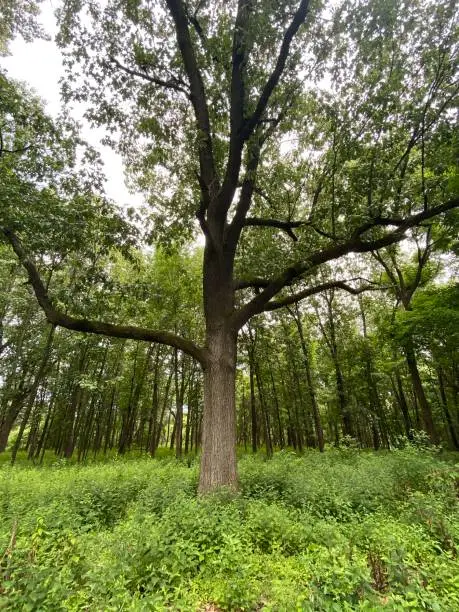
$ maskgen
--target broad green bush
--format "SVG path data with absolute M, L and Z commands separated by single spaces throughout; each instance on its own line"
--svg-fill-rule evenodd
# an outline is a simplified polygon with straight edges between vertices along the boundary
M 409 446 L 390 453 L 372 453 L 349 449 L 299 455 L 280 451 L 270 462 L 261 457 L 243 456 L 240 460 L 240 493 L 222 491 L 202 499 L 197 496 L 198 467 L 195 461 L 120 459 L 80 466 L 57 461 L 38 469 L 21 465 L 11 468 L 5 460 L 0 472 L 0 610 L 27 611 L 262 610 L 272 611 L 319 610 L 459 610 L 459 567 L 458 563 L 459 517 L 457 503 L 458 472 L 453 463 L 437 453 Z

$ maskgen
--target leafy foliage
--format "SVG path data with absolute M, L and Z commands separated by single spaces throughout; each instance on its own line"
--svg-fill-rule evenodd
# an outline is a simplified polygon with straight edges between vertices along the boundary
M 11 80 L 0 72 L 0 113 L 1 129 L 0 164 L 0 195 L 2 202 L 0 217 L 0 226 L 20 232 L 25 243 L 32 253 L 63 259 L 70 253 L 78 251 L 80 256 L 96 259 L 111 247 L 132 244 L 132 230 L 114 205 L 104 197 L 102 166 L 98 153 L 80 138 L 77 123 L 64 116 L 54 120 L 46 114 L 42 102 L 24 85 Z
M 290 453 L 278 453 L 270 463 L 247 455 L 240 460 L 241 491 L 196 498 L 197 466 L 168 460 L 118 460 L 78 468 L 59 461 L 43 469 L 2 467 L 0 471 L 0 530 L 2 610 L 82 610 L 86 609 L 127 610 L 202 610 L 211 608 L 225 610 L 361 610 L 410 608 L 452 611 L 458 604 L 457 559 L 459 520 L 456 495 L 457 469 L 434 452 L 421 451 L 409 445 L 403 450 L 380 454 L 362 453 L 354 450 L 332 451 L 324 455 L 310 451 L 303 458 Z
M 0 56 L 9 54 L 9 49 L 8 44 L 15 36 L 19 35 L 25 40 L 29 42 L 35 38 L 48 38 L 38 19 L 42 0 L 3 0 L 0 6 Z

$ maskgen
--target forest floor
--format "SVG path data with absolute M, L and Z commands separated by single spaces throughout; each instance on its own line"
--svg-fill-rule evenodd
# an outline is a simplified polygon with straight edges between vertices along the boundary
M 198 469 L 196 460 L 132 458 L 114 459 L 82 466 L 48 457 L 43 467 L 33 467 L 22 461 L 11 469 L 7 455 L 2 456 L 0 471 L 0 610 L 23 611 L 83 610 L 88 611 L 130 611 L 181 610 L 186 611 L 275 610 L 288 612 L 306 610 L 459 610 L 459 529 L 457 456 L 408 447 L 402 450 L 375 453 L 352 450 L 330 450 L 322 455 L 312 450 L 299 457 L 290 452 L 278 452 L 271 461 L 247 455 L 240 457 L 240 492 L 236 495 L 223 492 L 200 499 L 196 496 Z

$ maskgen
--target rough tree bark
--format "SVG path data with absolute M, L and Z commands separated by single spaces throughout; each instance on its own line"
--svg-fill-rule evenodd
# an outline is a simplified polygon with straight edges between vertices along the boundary
M 201 468 L 199 486 L 200 491 L 205 492 L 222 486 L 237 488 L 236 437 L 235 381 L 236 367 L 236 332 L 223 327 L 208 333 L 207 342 L 208 349 L 210 354 L 204 372 L 204 403 Z

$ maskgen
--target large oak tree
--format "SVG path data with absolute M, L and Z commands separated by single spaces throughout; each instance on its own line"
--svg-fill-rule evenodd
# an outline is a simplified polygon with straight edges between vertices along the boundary
M 26 270 L 38 300 L 51 324 L 79 331 L 162 343 L 178 348 L 199 361 L 204 371 L 204 409 L 200 490 L 204 492 L 222 485 L 233 487 L 237 484 L 236 451 L 235 380 L 238 331 L 255 315 L 286 306 L 332 287 L 356 293 L 367 287 L 338 278 L 321 282 L 320 269 L 349 255 L 375 252 L 403 240 L 413 227 L 422 226 L 459 205 L 453 154 L 439 159 L 435 150 L 454 150 L 454 112 L 457 107 L 457 40 L 455 3 L 399 0 L 345 1 L 338 5 L 304 0 L 164 1 L 136 0 L 67 0 L 60 14 L 61 30 L 59 41 L 64 50 L 68 72 L 63 92 L 68 101 L 85 101 L 89 120 L 107 127 L 107 141 L 124 154 L 132 188 L 143 190 L 150 205 L 151 239 L 177 240 L 194 234 L 196 218 L 205 241 L 203 264 L 203 309 L 206 329 L 204 345 L 166 330 L 154 330 L 78 318 L 56 308 L 36 266 L 15 231 L 5 225 L 3 231 Z

